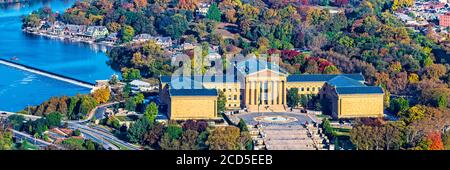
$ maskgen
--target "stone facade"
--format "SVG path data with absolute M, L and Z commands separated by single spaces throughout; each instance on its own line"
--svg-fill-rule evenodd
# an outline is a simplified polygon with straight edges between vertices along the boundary
M 217 96 L 171 96 L 170 101 L 168 115 L 171 120 L 178 120 L 199 119 L 214 119 L 218 117 L 217 112 Z
M 231 80 L 225 80 L 224 76 L 198 78 L 198 76 L 188 77 L 182 83 L 193 84 L 199 85 L 204 89 L 213 89 L 217 91 L 223 91 L 227 100 L 225 108 L 229 110 L 236 110 L 243 109 L 249 112 L 285 112 L 287 109 L 287 91 L 292 88 L 298 88 L 299 94 L 306 95 L 319 95 L 320 98 L 327 101 L 327 105 L 322 106 L 329 109 L 334 118 L 376 117 L 382 117 L 384 109 L 383 104 L 384 93 L 380 87 L 368 86 L 364 85 L 364 77 L 360 74 L 318 75 L 289 75 L 283 71 L 277 71 L 271 68 L 276 66 L 271 66 L 251 72 L 247 71 L 242 80 L 238 78 Z M 207 96 L 197 95 L 174 96 L 163 92 L 168 90 L 172 83 L 181 83 L 173 81 L 179 78 L 171 79 L 165 76 L 161 81 L 160 89 L 162 89 L 160 95 L 162 103 L 167 103 L 169 115 L 169 119 L 204 119 L 217 117 L 217 96 L 205 95 Z

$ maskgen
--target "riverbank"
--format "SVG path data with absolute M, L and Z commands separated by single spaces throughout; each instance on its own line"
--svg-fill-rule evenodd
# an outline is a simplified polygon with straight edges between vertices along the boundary
M 22 31 L 28 34 L 45 37 L 52 39 L 56 39 L 66 41 L 74 42 L 78 42 L 87 44 L 104 46 L 110 48 L 118 46 L 114 44 L 115 43 L 104 41 L 97 42 L 94 40 L 89 38 L 85 38 L 68 35 L 57 35 L 50 32 L 44 30 L 40 30 L 30 29 L 24 28 L 26 29 L 22 29 Z

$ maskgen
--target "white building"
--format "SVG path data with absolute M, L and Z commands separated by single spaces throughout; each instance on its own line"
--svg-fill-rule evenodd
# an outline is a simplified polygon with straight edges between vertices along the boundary
M 158 90 L 158 85 L 153 85 L 147 82 L 142 81 L 138 80 L 132 80 L 134 81 L 130 82 L 132 92 L 134 93 L 139 92 L 146 92 L 154 90 Z

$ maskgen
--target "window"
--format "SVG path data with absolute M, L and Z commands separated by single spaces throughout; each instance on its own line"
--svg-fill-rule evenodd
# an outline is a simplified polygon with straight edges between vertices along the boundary
M 228 98 L 228 100 L 231 100 L 231 95 L 229 95 Z
M 309 86 L 306 90 L 306 91 L 310 91 Z
M 234 108 L 235 107 L 238 105 L 234 104 Z
M 237 100 L 237 95 L 234 95 L 234 100 Z
M 315 87 L 312 87 L 312 91 L 315 91 Z
M 301 91 L 304 91 L 304 88 L 302 86 Z
M 224 87 L 223 92 L 226 92 L 226 89 Z

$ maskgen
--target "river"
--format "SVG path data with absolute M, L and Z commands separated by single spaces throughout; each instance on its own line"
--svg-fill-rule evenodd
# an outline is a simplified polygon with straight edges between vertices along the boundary
M 101 79 L 107 79 L 116 72 L 109 67 L 106 63 L 108 59 L 105 53 L 106 48 L 88 44 L 68 42 L 60 40 L 54 40 L 43 37 L 30 35 L 26 34 L 21 31 L 21 17 L 44 6 L 49 6 L 55 11 L 63 11 L 73 4 L 75 0 L 45 0 L 43 1 L 35 1 L 31 4 L 22 4 L 4 5 L 0 6 L 0 58 L 7 59 L 14 57 L 18 58 L 16 62 L 59 74 L 70 77 L 90 82 Z M 6 66 L 0 65 L 0 110 L 7 111 L 18 111 L 29 105 L 37 105 L 53 96 L 74 95 L 78 93 L 89 93 L 90 89 L 88 89 L 24 71 L 11 68 Z

